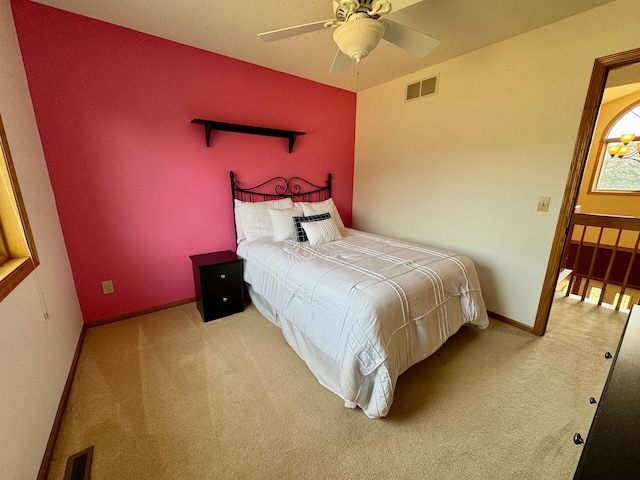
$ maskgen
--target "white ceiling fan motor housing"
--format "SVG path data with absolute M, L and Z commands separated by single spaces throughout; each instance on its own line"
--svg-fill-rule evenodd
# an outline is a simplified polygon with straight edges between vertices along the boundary
M 366 13 L 356 13 L 350 16 L 349 20 L 336 28 L 333 35 L 333 39 L 342 52 L 358 62 L 377 46 L 379 42 L 386 30 L 386 25 L 378 20 L 370 18 Z

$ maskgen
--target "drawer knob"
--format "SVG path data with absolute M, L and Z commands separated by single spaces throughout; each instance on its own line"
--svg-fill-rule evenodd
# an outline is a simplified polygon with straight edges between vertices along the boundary
M 226 275 L 225 274 L 221 274 L 220 277 L 221 279 L 225 279 L 226 277 Z
M 584 439 L 583 438 L 580 433 L 576 433 L 573 438 L 574 443 L 577 445 L 584 445 L 585 443 Z
M 228 298 L 227 297 L 223 297 L 222 300 L 223 302 L 227 302 L 228 300 Z

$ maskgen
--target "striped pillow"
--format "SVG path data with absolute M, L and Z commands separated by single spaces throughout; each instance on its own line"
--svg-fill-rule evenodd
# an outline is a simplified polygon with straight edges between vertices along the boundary
M 315 222 L 331 218 L 330 213 L 323 213 L 323 214 L 308 216 L 304 217 L 298 216 L 293 217 L 293 220 L 296 233 L 296 237 L 298 242 L 305 242 L 309 240 L 306 233 L 300 224 L 307 222 Z
M 308 238 L 310 246 L 314 246 L 342 239 L 342 236 L 338 228 L 333 219 L 329 219 L 312 222 L 306 222 L 301 224 Z

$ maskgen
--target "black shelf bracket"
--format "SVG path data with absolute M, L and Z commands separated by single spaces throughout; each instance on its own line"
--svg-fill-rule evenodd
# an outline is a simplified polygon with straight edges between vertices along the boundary
M 284 138 L 288 138 L 288 150 L 290 154 L 298 136 L 307 134 L 303 132 L 268 128 L 236 124 L 227 123 L 203 119 L 193 119 L 191 123 L 204 125 L 205 131 L 205 138 L 207 147 L 210 147 L 211 131 L 214 130 L 268 136 Z

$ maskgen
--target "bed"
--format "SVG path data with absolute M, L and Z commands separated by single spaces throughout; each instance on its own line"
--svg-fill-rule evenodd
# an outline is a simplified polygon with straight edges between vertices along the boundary
M 487 328 L 488 319 L 474 264 L 467 257 L 445 250 L 368 233 L 345 227 L 331 196 L 331 173 L 324 185 L 317 185 L 298 177 L 275 177 L 253 187 L 246 187 L 230 172 L 238 255 L 244 260 L 244 277 L 253 303 L 264 316 L 280 328 L 287 342 L 304 361 L 321 384 L 343 399 L 346 407 L 359 408 L 371 419 L 387 416 L 391 406 L 398 377 L 411 366 L 427 358 L 464 325 Z

